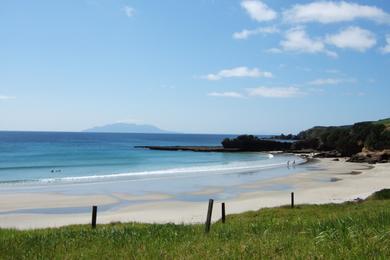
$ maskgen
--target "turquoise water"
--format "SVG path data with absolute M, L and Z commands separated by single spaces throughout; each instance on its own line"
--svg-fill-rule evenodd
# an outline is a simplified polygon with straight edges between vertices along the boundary
M 148 203 L 153 200 L 130 200 L 119 198 L 118 194 L 138 195 L 155 194 L 165 194 L 169 197 L 160 201 L 208 202 L 209 197 L 223 202 L 253 190 L 244 185 L 274 178 L 281 178 L 305 170 L 306 166 L 301 164 L 304 160 L 294 155 L 261 153 L 211 153 L 174 151 L 156 151 L 134 148 L 134 146 L 157 145 L 219 145 L 224 138 L 233 136 L 219 135 L 150 134 L 57 133 L 32 132 L 0 132 L 0 193 L 11 194 L 19 193 L 28 195 L 32 193 L 73 195 L 107 195 L 117 199 L 118 203 L 99 205 L 99 211 L 114 211 L 129 205 Z M 90 211 L 90 206 L 83 207 L 67 207 L 18 209 L 11 211 L 0 212 L 0 214 L 69 214 L 86 213 Z M 265 186 L 263 189 L 267 191 L 292 191 L 293 187 L 288 183 L 282 183 Z M 296 167 L 287 167 L 286 162 L 296 160 Z
M 0 132 L 0 183 L 5 184 L 30 183 L 36 182 L 43 183 L 67 183 L 94 182 L 118 180 L 142 180 L 172 176 L 180 177 L 185 176 L 206 176 L 225 174 L 250 172 L 284 166 L 288 160 L 293 160 L 297 157 L 285 156 L 274 156 L 267 153 L 207 153 L 174 151 L 157 151 L 135 148 L 133 146 L 152 145 L 219 145 L 224 138 L 232 136 L 220 135 L 157 134 L 122 134 L 88 133 L 17 132 Z

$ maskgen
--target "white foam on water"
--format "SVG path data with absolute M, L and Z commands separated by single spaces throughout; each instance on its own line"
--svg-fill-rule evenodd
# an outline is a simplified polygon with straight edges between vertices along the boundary
M 264 160 L 240 162 L 231 162 L 227 164 L 215 165 L 209 165 L 194 167 L 174 168 L 170 169 L 146 171 L 110 174 L 96 175 L 80 176 L 56 178 L 44 178 L 37 181 L 41 183 L 58 183 L 91 182 L 120 179 L 130 179 L 134 176 L 139 178 L 157 176 L 189 175 L 193 176 L 198 174 L 202 174 L 206 173 L 211 174 L 224 174 L 247 171 L 257 171 L 267 169 L 282 167 L 286 166 L 287 161 L 280 161 L 271 163 L 267 163 L 267 161 L 275 157 L 271 154 L 267 154 L 268 159 Z M 301 158 L 296 158 L 296 164 L 300 164 L 305 162 L 305 160 Z

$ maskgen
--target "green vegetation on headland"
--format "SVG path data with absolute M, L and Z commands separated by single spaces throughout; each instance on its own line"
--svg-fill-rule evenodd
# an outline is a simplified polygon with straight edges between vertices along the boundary
M 23 231 L 8 229 L 0 229 L 0 259 L 122 259 L 173 259 L 177 258 L 202 259 L 217 258 L 221 259 L 288 258 L 354 259 L 369 258 L 388 259 L 390 255 L 390 190 L 384 190 L 363 201 L 349 202 L 341 204 L 313 205 L 300 205 L 292 209 L 288 207 L 271 208 L 240 214 L 227 216 L 226 224 L 219 222 L 213 225 L 209 234 L 204 234 L 204 225 L 144 224 L 137 223 L 100 225 L 94 230 L 88 225 L 81 225 L 50 229 Z
M 380 122 L 386 122 L 386 120 L 380 120 L 382 121 L 370 122 L 364 122 L 356 123 L 351 126 L 329 127 L 314 127 L 298 134 L 298 138 L 305 141 L 314 140 L 318 140 L 318 146 L 311 148 L 327 151 L 332 150 L 336 150 L 345 156 L 350 156 L 362 151 L 363 147 L 369 150 L 381 150 L 390 148 L 390 130 L 385 124 Z
M 309 149 L 320 151 L 333 151 L 339 156 L 352 156 L 360 152 L 364 149 L 368 151 L 382 151 L 386 149 L 390 149 L 390 119 L 385 119 L 380 121 L 355 123 L 354 125 L 346 126 L 333 126 L 327 127 L 317 126 L 301 132 L 297 135 L 285 135 L 275 136 L 270 139 L 298 140 L 294 142 L 280 142 L 272 140 L 266 140 L 250 135 L 244 135 L 231 139 L 227 138 L 222 142 L 223 148 L 237 148 L 241 150 L 254 151 L 260 151 L 281 150 L 285 151 Z M 382 160 L 388 160 L 388 154 L 384 154 Z
M 244 151 L 267 151 L 286 150 L 291 149 L 291 143 L 274 141 L 261 139 L 255 136 L 251 135 L 241 135 L 231 139 L 227 138 L 222 141 L 222 144 L 225 149 L 238 149 Z
M 318 152 L 317 157 L 351 157 L 348 161 L 357 162 L 366 162 L 370 163 L 385 162 L 390 159 L 390 119 L 368 122 L 362 122 L 347 126 L 331 126 L 329 127 L 317 126 L 301 132 L 297 135 L 290 134 L 286 135 L 273 136 L 267 139 L 258 137 L 253 135 L 241 135 L 235 138 L 227 138 L 222 141 L 222 146 L 137 146 L 134 148 L 142 148 L 154 150 L 177 151 L 212 152 L 245 152 L 278 151 L 302 153 L 313 152 Z

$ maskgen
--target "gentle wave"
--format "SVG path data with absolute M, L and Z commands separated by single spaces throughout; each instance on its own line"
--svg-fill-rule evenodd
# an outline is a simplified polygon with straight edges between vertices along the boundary
M 200 175 L 205 173 L 218 174 L 238 173 L 252 171 L 275 168 L 286 166 L 287 160 L 273 163 L 266 164 L 267 160 L 260 160 L 256 161 L 250 161 L 242 162 L 238 161 L 225 164 L 213 165 L 209 165 L 194 167 L 175 168 L 160 170 L 142 171 L 136 172 L 114 173 L 98 175 L 74 176 L 55 178 L 29 179 L 0 181 L 0 184 L 17 184 L 40 183 L 74 183 L 97 182 L 111 180 L 142 179 L 149 177 L 156 178 L 156 176 L 161 177 L 167 177 L 177 175 L 185 176 L 185 174 L 192 176 L 196 174 Z M 307 161 L 301 158 L 296 158 L 296 165 L 306 162 Z M 270 160 L 274 159 L 274 154 L 266 154 L 265 156 Z
M 286 162 L 275 163 L 271 164 L 247 163 L 243 163 L 230 163 L 225 166 L 219 165 L 213 165 L 197 167 L 176 168 L 170 169 L 150 171 L 134 172 L 112 174 L 100 175 L 78 176 L 71 177 L 53 178 L 48 178 L 37 180 L 42 183 L 53 183 L 60 182 L 58 183 L 81 182 L 89 182 L 106 180 L 113 179 L 125 179 L 130 177 L 143 176 L 154 176 L 159 175 L 163 176 L 179 174 L 184 174 L 219 173 L 221 174 L 238 172 L 244 170 L 249 171 L 282 167 L 286 165 Z M 305 162 L 305 159 L 298 159 L 296 163 L 297 165 Z

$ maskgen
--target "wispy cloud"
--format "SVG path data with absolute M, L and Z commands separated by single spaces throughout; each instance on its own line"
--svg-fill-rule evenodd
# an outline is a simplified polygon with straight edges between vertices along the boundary
M 260 96 L 258 97 L 273 98 L 287 98 L 300 96 L 304 94 L 304 93 L 299 90 L 301 89 L 294 87 L 256 87 L 258 88 L 253 88 L 247 89 L 248 95 L 253 97 Z
M 318 79 L 308 82 L 309 85 L 315 85 L 319 86 L 326 85 L 336 85 L 344 83 L 354 83 L 357 81 L 354 79 L 336 78 L 321 78 L 323 79 Z
M 241 98 L 245 97 L 241 94 L 237 92 L 212 92 L 207 94 L 209 95 L 207 96 L 222 97 L 237 98 Z
M 308 35 L 303 27 L 299 26 L 291 29 L 285 32 L 283 41 L 281 40 L 278 48 L 272 48 L 267 50 L 268 52 L 275 53 L 289 52 L 308 53 L 312 54 L 317 53 L 323 53 L 330 57 L 335 58 L 339 57 L 337 53 L 328 49 L 329 45 L 342 49 L 351 49 L 356 51 L 363 52 L 375 46 L 377 41 L 375 35 L 370 31 L 354 26 L 347 27 L 334 34 L 327 35 L 323 37 L 313 38 Z
M 135 9 L 133 7 L 129 6 L 124 6 L 124 7 L 123 9 L 127 17 L 133 17 L 135 14 Z
M 175 89 L 176 87 L 172 85 L 163 84 L 162 86 L 161 84 L 161 88 L 166 89 Z
M 328 35 L 326 38 L 326 43 L 333 45 L 339 48 L 347 48 L 363 52 L 372 47 L 376 44 L 376 40 L 375 35 L 371 32 L 367 30 L 355 26 L 351 26 L 347 28 L 342 30 L 338 33 L 333 35 Z
M 265 51 L 265 52 L 279 54 L 277 53 L 282 53 L 283 51 L 279 48 L 275 48 L 277 47 L 273 48 L 270 48 L 266 50 Z
M 257 68 L 249 69 L 251 68 L 243 67 L 237 67 L 235 68 L 222 70 L 217 73 L 213 74 L 209 74 L 203 77 L 204 78 L 210 80 L 219 80 L 224 78 L 243 77 L 259 78 L 260 77 L 270 78 L 274 76 L 272 74 L 271 72 L 261 71 Z
M 233 33 L 233 37 L 234 39 L 238 39 L 240 40 L 250 38 L 248 37 L 260 34 L 269 34 L 278 33 L 279 31 L 279 29 L 275 26 L 269 26 L 267 27 L 261 27 L 254 29 L 251 30 L 247 29 L 241 30 L 243 31 Z
M 357 97 L 365 96 L 366 94 L 365 92 L 359 91 L 357 92 L 346 92 L 342 93 L 342 95 L 347 96 L 359 96 Z
M 326 73 L 335 74 L 341 74 L 341 72 L 339 70 L 335 69 L 326 69 L 325 71 Z
M 0 95 L 0 100 L 8 100 L 15 99 L 15 97 L 11 96 L 4 95 Z
M 133 118 L 129 119 L 124 119 L 115 121 L 115 123 L 121 123 L 136 124 L 141 124 L 142 122 L 143 121 L 136 119 Z
M 306 4 L 297 4 L 283 13 L 283 17 L 286 22 L 301 23 L 316 22 L 326 24 L 331 23 L 351 21 L 358 19 L 365 19 L 374 21 L 378 23 L 390 23 L 390 15 L 378 7 L 366 5 L 362 5 L 355 3 L 343 1 L 317 1 Z
M 390 34 L 386 35 L 386 45 L 384 47 L 380 48 L 380 50 L 383 54 L 387 54 L 390 53 Z
M 324 53 L 329 56 L 334 58 L 338 57 L 337 53 L 326 49 L 324 42 L 320 39 L 314 39 L 310 37 L 302 27 L 297 27 L 289 30 L 285 33 L 285 38 L 280 43 L 280 48 L 272 48 L 268 50 L 269 52 L 278 53 L 283 51 L 287 51 L 303 53 Z
M 251 18 L 259 22 L 274 20 L 277 16 L 277 13 L 266 5 L 266 4 L 261 1 L 255 0 L 245 0 L 241 2 L 242 9 L 243 8 L 244 8 Z
M 262 86 L 254 88 L 248 88 L 241 92 L 230 91 L 216 92 L 211 92 L 206 95 L 215 97 L 234 98 L 253 98 L 257 97 L 268 98 L 291 98 L 296 97 L 303 96 L 307 93 L 296 87 L 291 86 L 287 87 L 271 87 Z

